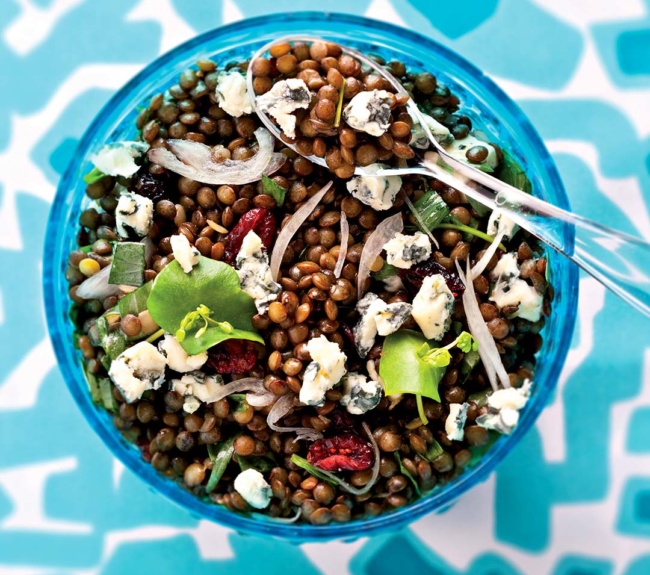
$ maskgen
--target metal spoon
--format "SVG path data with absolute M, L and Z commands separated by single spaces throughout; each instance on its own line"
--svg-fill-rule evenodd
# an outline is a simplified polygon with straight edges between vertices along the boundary
M 398 95 L 409 97 L 406 107 L 410 115 L 422 126 L 434 150 L 426 153 L 424 159 L 415 167 L 389 168 L 375 172 L 373 176 L 399 176 L 416 174 L 437 179 L 492 210 L 497 210 L 578 265 L 602 284 L 646 316 L 650 316 L 650 278 L 646 272 L 650 267 L 650 243 L 567 211 L 527 194 L 468 164 L 463 163 L 450 155 L 431 133 L 418 107 L 398 81 L 380 65 L 356 50 L 339 44 L 345 54 L 352 56 L 389 82 Z M 322 38 L 299 35 L 277 39 L 260 48 L 251 58 L 251 62 L 265 54 L 274 44 L 290 42 L 329 42 Z M 272 134 L 299 153 L 295 146 L 281 138 L 282 134 L 266 113 L 258 109 L 254 96 L 252 98 L 254 110 Z M 254 95 L 252 71 L 250 65 L 247 74 L 248 93 Z M 327 167 L 324 158 L 304 155 L 312 162 Z M 363 168 L 357 167 L 354 174 L 368 176 Z

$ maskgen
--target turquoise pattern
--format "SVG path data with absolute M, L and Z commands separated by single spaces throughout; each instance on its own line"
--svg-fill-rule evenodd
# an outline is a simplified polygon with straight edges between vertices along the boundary
M 194 34 L 243 17 L 320 7 L 309 0 L 262 2 L 251 0 L 5 0 L 0 3 L 0 259 L 0 527 L 0 573 L 128 573 L 228 573 L 388 575 L 399 572 L 438 575 L 647 575 L 650 571 L 650 367 L 648 322 L 587 278 L 581 280 L 580 316 L 565 371 L 555 398 L 538 423 L 493 476 L 444 513 L 422 519 L 403 532 L 345 543 L 293 545 L 244 537 L 198 520 L 167 502 L 118 465 L 81 417 L 57 370 L 44 325 L 40 276 L 45 224 L 54 188 L 87 125 L 116 89 L 151 59 Z M 327 9 L 389 20 L 428 35 L 458 51 L 494 77 L 521 105 L 553 152 L 576 212 L 650 239 L 650 107 L 650 0 L 620 0 L 617 10 L 602 11 L 605 3 L 574 0 L 577 8 L 564 11 L 559 0 L 467 0 L 446 3 L 421 0 L 331 0 Z

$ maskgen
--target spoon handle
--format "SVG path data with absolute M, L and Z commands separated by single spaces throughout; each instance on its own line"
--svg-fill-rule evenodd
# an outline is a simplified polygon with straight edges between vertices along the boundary
M 425 160 L 420 167 L 414 170 L 422 174 L 425 170 L 432 176 L 455 188 L 489 208 L 495 209 L 575 263 L 610 290 L 646 316 L 650 316 L 650 243 L 562 209 L 514 188 L 489 176 L 482 180 L 493 189 L 487 188 L 473 178 L 475 169 L 467 175 L 467 165 L 453 166 L 452 173 L 435 162 Z M 492 179 L 499 184 L 492 187 Z

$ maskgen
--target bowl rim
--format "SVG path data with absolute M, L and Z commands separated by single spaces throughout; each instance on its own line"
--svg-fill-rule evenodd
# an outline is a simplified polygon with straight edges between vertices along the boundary
M 241 32 L 262 24 L 270 26 L 275 23 L 307 20 L 322 23 L 332 22 L 372 28 L 373 32 L 400 36 L 407 41 L 418 43 L 464 69 L 468 76 L 482 85 L 519 123 L 517 129 L 528 138 L 538 154 L 547 178 L 556 191 L 558 206 L 570 210 L 568 198 L 555 163 L 536 130 L 519 106 L 493 81 L 473 64 L 447 47 L 416 32 L 375 19 L 349 14 L 319 11 L 302 11 L 258 16 L 217 27 L 196 36 L 154 59 L 117 91 L 101 109 L 84 133 L 66 170 L 59 182 L 48 220 L 44 250 L 43 287 L 48 331 L 64 381 L 84 417 L 113 455 L 151 488 L 196 517 L 209 520 L 246 534 L 269 536 L 297 542 L 322 541 L 334 539 L 352 539 L 402 527 L 432 511 L 444 509 L 475 484 L 484 481 L 531 428 L 556 386 L 558 377 L 567 355 L 576 320 L 578 284 L 578 267 L 562 263 L 572 292 L 565 295 L 569 317 L 557 345 L 556 364 L 551 369 L 545 386 L 536 391 L 537 401 L 527 410 L 511 436 L 499 438 L 476 466 L 453 481 L 449 489 L 436 490 L 401 509 L 372 518 L 322 526 L 288 524 L 232 512 L 215 504 L 208 504 L 162 475 L 139 457 L 139 453 L 113 429 L 114 433 L 106 433 L 102 416 L 94 409 L 84 385 L 72 385 L 81 371 L 70 362 L 71 347 L 60 331 L 58 323 L 60 310 L 55 273 L 61 262 L 57 260 L 57 242 L 48 240 L 59 236 L 61 218 L 67 205 L 69 185 L 74 179 L 77 158 L 89 148 L 109 111 L 121 107 L 133 90 L 158 70 L 181 54 L 188 52 L 221 34 Z

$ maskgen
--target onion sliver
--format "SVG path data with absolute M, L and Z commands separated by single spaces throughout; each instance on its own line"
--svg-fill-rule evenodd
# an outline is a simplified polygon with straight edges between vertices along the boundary
M 256 394 L 264 394 L 268 392 L 264 387 L 263 380 L 256 378 L 244 378 L 222 386 L 213 396 L 212 402 L 216 402 L 234 393 L 240 393 L 245 391 L 252 392 Z
M 93 299 L 97 299 L 102 300 L 108 297 L 122 293 L 118 285 L 108 283 L 111 265 L 108 265 L 92 276 L 82 282 L 77 289 L 76 295 L 81 298 L 88 300 Z
M 277 282 L 283 256 L 291 240 L 300 227 L 312 213 L 323 197 L 331 187 L 334 182 L 330 181 L 301 206 L 293 215 L 280 232 L 274 246 L 270 260 L 270 269 L 273 280 Z
M 471 270 L 470 277 L 472 281 L 482 274 L 499 247 L 499 246 L 507 231 L 505 226 L 501 226 L 502 229 L 497 233 L 491 245 L 486 249 L 484 254 Z
M 271 405 L 276 400 L 276 396 L 271 392 L 267 392 L 261 393 L 257 393 L 249 392 L 246 396 L 246 400 L 249 405 L 253 407 L 265 407 Z
M 384 245 L 398 233 L 402 232 L 403 228 L 403 222 L 401 214 L 395 214 L 381 222 L 370 236 L 364 246 L 360 257 L 357 282 L 358 298 L 360 300 L 363 294 L 363 287 L 367 279 L 370 275 L 370 267 L 380 253 L 383 249 Z
M 347 254 L 349 234 L 349 226 L 345 212 L 341 211 L 340 229 L 341 235 L 341 239 L 340 250 L 334 270 L 334 274 L 336 278 L 339 278 L 343 268 Z
M 509 377 L 504 367 L 494 340 L 488 329 L 480 311 L 471 277 L 469 258 L 467 264 L 467 276 L 456 261 L 458 273 L 466 288 L 462 299 L 469 329 L 479 345 L 478 351 L 494 390 L 498 388 L 496 376 L 505 388 L 510 387 Z
M 218 185 L 226 184 L 233 185 L 242 185 L 260 180 L 262 175 L 271 173 L 279 168 L 287 158 L 281 154 L 274 154 L 274 141 L 272 135 L 264 128 L 259 127 L 255 132 L 259 147 L 257 153 L 250 159 L 241 161 L 233 160 L 226 160 L 222 162 L 216 162 L 213 157 L 211 148 L 204 144 L 189 140 L 180 140 L 174 139 L 166 141 L 169 148 L 159 147 L 150 149 L 148 153 L 149 160 L 175 173 L 203 183 Z
M 278 399 L 269 412 L 267 418 L 267 425 L 273 430 L 282 433 L 291 432 L 295 432 L 298 439 L 304 439 L 312 441 L 322 438 L 322 434 L 313 428 L 297 427 L 281 427 L 276 425 L 278 421 L 288 414 L 294 407 L 295 394 L 289 393 Z

